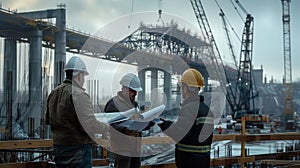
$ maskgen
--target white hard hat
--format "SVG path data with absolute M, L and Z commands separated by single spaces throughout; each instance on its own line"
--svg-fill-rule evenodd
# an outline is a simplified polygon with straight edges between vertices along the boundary
M 89 72 L 87 70 L 86 65 L 83 61 L 83 60 L 76 56 L 72 56 L 74 57 L 71 57 L 65 66 L 64 71 L 70 70 L 77 71 L 82 71 L 87 75 L 89 75 Z
M 141 87 L 141 83 L 139 78 L 137 77 L 138 76 L 132 73 L 130 73 L 125 75 L 124 75 L 121 80 L 120 83 L 122 85 L 138 92 L 144 90 Z

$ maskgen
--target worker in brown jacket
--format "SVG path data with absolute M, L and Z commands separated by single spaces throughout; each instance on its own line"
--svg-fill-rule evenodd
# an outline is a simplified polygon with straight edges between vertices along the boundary
M 73 56 L 70 59 L 65 66 L 65 70 L 66 78 L 63 83 L 56 87 L 49 95 L 47 101 L 47 107 L 45 115 L 46 124 L 50 124 L 53 139 L 54 157 L 54 161 L 57 168 L 73 167 L 80 168 L 92 168 L 92 145 L 94 141 L 95 134 L 103 133 L 104 135 L 109 129 L 109 125 L 99 122 L 94 116 L 89 96 L 83 87 L 85 80 L 85 76 L 89 74 L 85 64 L 79 57 Z
M 120 125 L 120 123 L 116 123 L 112 124 L 112 128 L 110 130 L 110 134 L 111 150 L 115 155 L 114 168 L 141 168 L 141 161 L 140 157 L 141 151 L 141 143 L 142 131 L 136 131 L 130 130 L 125 127 Z M 116 96 L 109 100 L 106 105 L 104 111 L 107 112 L 123 112 L 128 110 L 134 108 L 138 111 L 139 105 L 135 99 L 137 92 L 142 91 L 140 79 L 136 75 L 132 73 L 127 73 L 129 74 L 124 75 L 120 81 L 120 83 L 122 86 L 121 91 L 118 92 Z M 144 129 L 145 131 L 155 124 L 151 123 Z

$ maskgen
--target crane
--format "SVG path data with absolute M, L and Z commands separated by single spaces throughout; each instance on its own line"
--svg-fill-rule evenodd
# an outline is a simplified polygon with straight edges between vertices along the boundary
M 282 4 L 282 11 L 283 31 L 283 41 L 284 61 L 284 121 L 292 120 L 293 110 L 293 106 L 292 85 L 292 81 L 291 54 L 291 50 L 290 29 L 290 4 L 291 0 L 281 0 Z M 289 125 L 286 122 L 286 129 L 290 129 Z
M 227 85 L 231 83 L 228 77 L 225 70 L 224 74 L 226 77 L 226 81 L 221 81 L 221 85 L 224 84 L 228 87 L 226 89 L 227 91 L 226 98 L 229 104 L 231 109 L 234 116 L 238 115 L 242 115 L 242 112 L 249 114 L 257 114 L 259 110 L 255 108 L 255 104 L 254 99 L 258 95 L 254 95 L 254 86 L 252 74 L 252 61 L 253 39 L 253 23 L 254 19 L 242 6 L 238 1 L 236 1 L 241 8 L 247 15 L 244 27 L 242 38 L 240 57 L 240 61 L 239 62 L 237 72 L 238 70 L 237 80 L 231 85 Z M 200 28 L 205 37 L 204 39 L 207 39 L 209 44 L 211 44 L 213 48 L 216 53 L 214 53 L 218 64 L 222 67 L 224 67 L 217 45 L 215 41 L 207 19 L 201 0 L 190 0 L 198 22 Z
M 239 65 L 238 72 L 238 77 L 236 83 L 236 87 L 239 87 L 235 90 L 240 92 L 235 94 L 238 95 L 238 106 L 236 110 L 245 110 L 249 113 L 253 113 L 257 114 L 258 112 L 256 108 L 255 110 L 255 103 L 254 98 L 258 95 L 254 95 L 254 84 L 252 74 L 253 69 L 252 64 L 253 39 L 253 27 L 254 29 L 253 22 L 253 17 L 249 14 L 247 14 L 243 32 L 241 48 Z
M 215 68 L 217 73 L 217 77 L 220 81 L 220 85 L 222 90 L 225 92 L 227 92 L 226 97 L 227 101 L 230 102 L 234 102 L 235 97 L 233 93 L 232 87 L 228 87 L 230 82 L 229 81 L 227 77 L 226 71 L 224 70 L 224 66 L 223 62 L 221 58 L 221 55 L 218 48 L 211 29 L 202 4 L 200 0 L 190 0 L 193 9 L 199 26 L 203 36 L 204 40 L 209 44 L 210 44 L 211 48 L 208 49 L 210 53 L 209 54 L 213 57 L 211 57 L 214 67 Z M 231 103 L 229 104 L 232 110 L 233 109 L 235 105 Z M 223 74 L 225 74 L 225 77 L 223 77 Z

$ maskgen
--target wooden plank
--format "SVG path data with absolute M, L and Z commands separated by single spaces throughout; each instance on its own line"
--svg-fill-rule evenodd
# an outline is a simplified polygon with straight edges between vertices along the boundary
M 285 133 L 267 134 L 260 134 L 242 135 L 237 135 L 236 138 L 237 141 L 242 141 L 244 140 L 248 142 L 254 141 L 269 140 L 299 140 L 300 134 L 300 132 L 288 132 L 290 133 Z
M 53 141 L 49 139 L 50 140 L 18 140 L 4 141 L 0 141 L 0 149 L 10 149 L 27 148 L 38 148 L 49 147 L 53 147 Z
M 213 141 L 220 141 L 227 140 L 231 140 L 235 141 L 236 140 L 239 135 L 240 137 L 240 134 L 215 134 L 217 135 L 213 135 Z
M 109 159 L 95 159 L 92 161 L 92 165 L 95 166 L 109 166 Z
M 172 140 L 173 139 L 167 136 L 163 136 L 165 137 L 143 137 L 142 140 L 142 144 L 174 144 L 176 143 Z
M 176 168 L 176 164 L 174 163 L 166 163 L 166 164 L 152 165 L 145 165 L 141 167 L 143 168 Z
M 45 161 L 43 162 L 30 162 L 14 163 L 10 163 L 0 164 L 0 168 L 48 168 L 55 167 L 53 163 L 52 166 Z M 93 166 L 109 166 L 109 160 L 107 159 L 94 159 L 92 163 Z
M 253 134 L 249 135 L 231 134 L 225 135 L 227 134 L 215 135 L 213 137 L 213 141 L 233 140 L 234 141 L 245 141 L 249 142 L 251 141 L 272 140 L 299 140 L 300 134 L 300 132 L 291 132 L 289 133 L 265 134 Z M 53 143 L 51 139 L 47 139 L 49 140 L 20 140 L 4 141 L 0 141 L 0 149 L 9 149 L 28 148 L 35 148 L 52 147 Z M 166 136 L 162 137 L 145 137 L 142 139 L 142 143 L 145 144 L 160 144 L 165 143 L 172 144 L 175 142 L 169 137 Z M 104 147 L 109 147 L 110 145 L 109 140 L 107 139 L 96 139 L 97 143 Z
M 211 159 L 211 166 L 217 166 L 226 165 L 230 165 L 238 163 L 246 163 L 255 162 L 255 158 L 254 156 L 251 156 L 247 157 L 233 157 L 221 158 L 217 158 Z
M 0 164 L 0 168 L 54 168 L 53 166 L 51 167 L 51 166 L 46 163 L 48 162 L 24 162 L 20 163 L 10 163 Z
M 299 165 L 300 163 L 299 159 L 298 161 L 290 160 L 261 160 L 261 164 L 268 164 L 279 165 L 277 164 L 284 165 Z
M 300 151 L 290 151 L 292 152 L 287 152 L 275 153 L 265 154 L 255 155 L 255 159 L 258 160 L 265 160 L 270 159 L 283 160 L 281 159 L 286 158 L 300 156 Z

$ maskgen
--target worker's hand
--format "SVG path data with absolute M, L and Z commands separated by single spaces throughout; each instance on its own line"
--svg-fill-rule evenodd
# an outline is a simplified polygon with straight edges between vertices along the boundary
M 150 128 L 154 126 L 155 124 L 155 122 L 151 121 L 150 121 L 148 125 L 146 126 Z
M 164 130 L 171 126 L 173 122 L 165 119 L 164 118 L 160 118 L 161 122 L 162 120 L 163 122 L 157 125 L 161 128 L 161 130 L 165 131 Z
M 138 137 L 140 133 L 138 131 L 130 130 L 126 128 L 124 130 L 124 134 L 135 137 Z
M 104 128 L 102 131 L 102 138 L 104 139 L 108 139 L 109 129 L 110 131 L 110 125 L 105 123 Z
M 152 121 L 151 120 L 148 124 L 143 130 L 148 130 L 155 125 L 155 122 Z

